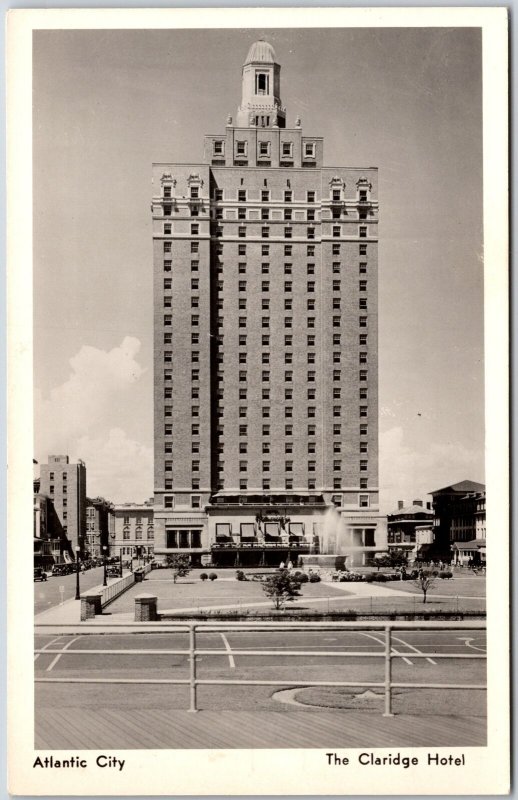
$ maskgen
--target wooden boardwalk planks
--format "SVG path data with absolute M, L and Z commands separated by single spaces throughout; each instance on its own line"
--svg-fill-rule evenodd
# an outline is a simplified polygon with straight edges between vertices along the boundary
M 416 716 L 400 715 L 386 719 L 378 713 L 351 711 L 295 711 L 291 712 L 203 711 L 192 715 L 184 710 L 145 709 L 135 710 L 65 708 L 36 710 L 35 745 L 37 749 L 180 749 L 313 748 L 326 747 L 483 746 L 486 742 L 486 719 L 479 717 Z

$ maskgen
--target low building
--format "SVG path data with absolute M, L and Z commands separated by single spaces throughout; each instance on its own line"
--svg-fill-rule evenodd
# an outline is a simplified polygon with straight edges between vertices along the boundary
M 460 563 L 468 563 L 471 558 L 475 558 L 479 564 L 485 557 L 485 485 L 475 482 L 467 480 L 431 492 L 433 499 L 434 557 L 446 561 L 453 560 Z
M 389 550 L 400 550 L 404 552 L 410 557 L 417 558 L 422 547 L 418 544 L 416 534 L 417 528 L 429 523 L 430 529 L 433 518 L 430 501 L 425 504 L 422 500 L 417 499 L 407 506 L 403 500 L 398 500 L 398 508 L 387 516 L 387 542 Z
M 130 560 L 135 557 L 150 558 L 154 556 L 154 512 L 152 499 L 140 504 L 134 503 L 114 504 L 113 509 L 113 538 L 110 537 L 110 554 L 115 555 L 120 555 L 123 560 Z

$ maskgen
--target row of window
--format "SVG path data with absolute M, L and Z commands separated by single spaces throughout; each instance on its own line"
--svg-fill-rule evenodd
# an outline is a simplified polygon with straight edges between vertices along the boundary
M 334 202 L 340 202 L 345 199 L 344 194 L 342 189 L 333 188 L 330 193 L 329 198 Z M 225 199 L 235 199 L 235 195 L 225 197 L 223 189 L 214 188 L 213 199 L 217 201 L 222 201 Z M 369 198 L 369 191 L 365 188 L 360 188 L 357 192 L 357 200 L 360 202 L 368 202 Z M 311 203 L 316 202 L 317 196 L 315 190 L 307 190 L 305 197 L 306 202 Z M 290 188 L 283 192 L 282 199 L 286 202 L 293 202 L 294 198 L 294 193 Z M 248 194 L 246 189 L 239 189 L 237 193 L 237 200 L 245 203 L 248 199 Z M 264 188 L 260 194 L 261 202 L 268 202 L 272 199 L 270 190 Z M 163 197 L 166 199 L 172 199 L 172 185 L 165 184 L 163 187 Z M 200 199 L 199 186 L 190 186 L 190 199 Z
M 247 281 L 239 278 L 237 287 L 239 292 L 247 292 Z M 269 280 L 261 280 L 261 292 L 269 292 L 271 284 Z M 332 289 L 334 292 L 341 291 L 341 281 L 338 279 L 333 279 L 332 284 Z M 309 293 L 315 293 L 316 281 L 307 281 L 306 290 Z M 284 292 L 293 292 L 293 280 L 288 281 L 284 281 Z M 191 281 L 191 291 L 199 291 L 199 279 L 194 277 Z M 367 280 L 361 279 L 358 285 L 359 291 L 367 291 Z M 223 291 L 224 287 L 224 279 L 218 279 L 216 285 L 217 291 Z M 269 263 L 260 265 L 262 274 L 269 274 Z M 171 279 L 164 280 L 164 288 L 167 290 L 172 290 Z M 315 264 L 307 264 L 307 270 L 308 274 L 314 274 L 315 268 Z M 292 264 L 285 264 L 285 273 L 291 275 Z M 288 272 L 286 273 L 286 267 L 288 268 Z
M 163 263 L 164 272 L 172 272 L 172 260 L 166 258 Z M 341 262 L 332 262 L 332 273 L 340 273 L 342 266 Z M 238 273 L 245 274 L 247 270 L 247 262 L 238 262 Z M 270 264 L 264 261 L 261 265 L 261 272 L 264 274 L 269 274 L 270 268 Z M 292 274 L 293 263 L 284 263 L 284 274 Z M 199 261 L 194 259 L 191 263 L 191 272 L 199 272 Z M 367 272 L 367 262 L 359 262 L 359 272 L 363 274 Z M 307 274 L 314 274 L 315 270 L 315 263 L 307 263 Z M 216 267 L 219 274 L 223 271 L 223 264 L 219 262 Z M 172 281 L 171 277 L 164 280 Z M 171 288 L 171 282 L 167 288 Z
M 307 209 L 305 213 L 305 219 L 298 218 L 294 218 L 292 208 L 284 208 L 282 214 L 282 220 L 287 221 L 294 221 L 300 224 L 304 222 L 314 222 L 318 220 L 315 209 Z M 235 221 L 235 210 L 231 210 L 231 215 L 225 215 L 223 208 L 216 208 L 213 212 L 211 217 L 216 223 L 224 220 L 230 223 Z M 341 220 L 346 213 L 345 208 L 340 206 L 335 206 L 330 209 L 330 217 L 322 216 L 320 221 L 323 223 L 333 220 Z M 252 223 L 258 221 L 255 216 L 249 216 L 249 210 L 245 207 L 239 207 L 237 210 L 237 220 L 245 220 Z M 261 208 L 260 220 L 264 221 L 274 219 L 281 222 L 281 217 L 271 217 L 271 208 Z M 359 220 L 369 218 L 366 210 L 359 209 L 357 212 Z M 163 233 L 168 236 L 172 231 L 171 223 L 164 223 Z M 199 216 L 197 211 L 190 216 Z M 354 220 L 350 218 L 346 222 L 351 222 Z
M 267 140 L 257 140 L 257 154 L 258 158 L 271 158 L 271 141 Z M 234 144 L 234 152 L 236 156 L 241 159 L 248 159 L 248 140 L 237 140 Z M 213 140 L 213 158 L 219 159 L 225 157 L 225 140 L 221 139 Z M 302 154 L 304 159 L 314 159 L 316 156 L 316 142 L 305 142 L 303 145 Z M 293 142 L 281 142 L 281 158 L 293 159 Z M 261 119 L 261 127 L 269 127 L 269 117 Z M 256 117 L 256 124 L 259 125 L 259 117 Z
M 314 257 L 316 253 L 316 246 L 312 244 L 306 244 L 306 253 L 307 257 Z M 200 252 L 199 247 L 199 241 L 190 241 L 190 250 L 191 254 L 196 254 Z M 238 243 L 238 256 L 247 256 L 247 245 L 244 243 Z M 269 256 L 271 247 L 270 244 L 261 244 L 261 256 Z M 216 256 L 222 256 L 224 251 L 224 243 L 219 242 L 215 244 Z M 341 255 L 341 243 L 332 243 L 332 255 Z M 293 244 L 284 244 L 284 256 L 293 256 Z M 359 256 L 367 256 L 367 243 L 359 243 Z M 172 242 L 165 241 L 164 244 L 164 252 L 172 252 Z M 191 269 L 196 272 L 199 268 L 199 260 L 191 261 Z
M 190 236 L 198 236 L 200 233 L 200 227 L 198 223 L 190 223 Z M 367 238 L 368 234 L 368 227 L 361 224 L 358 228 L 358 238 Z M 238 225 L 237 234 L 238 238 L 246 238 L 247 234 L 247 226 Z M 293 238 L 293 227 L 284 227 L 283 236 L 286 240 Z M 336 238 L 342 237 L 342 227 L 334 225 L 332 228 L 332 236 Z M 261 238 L 269 238 L 271 230 L 269 226 L 261 226 Z M 315 227 L 307 227 L 306 232 L 307 239 L 315 239 L 316 231 Z M 172 253 L 172 242 L 167 240 L 163 242 L 163 253 Z M 223 227 L 219 226 L 214 229 L 214 235 L 217 237 L 222 237 L 224 232 Z M 191 247 L 191 252 L 199 252 L 199 248 L 193 251 Z M 191 242 L 191 245 L 200 243 L 197 242 Z
M 306 339 L 306 343 L 308 347 L 312 347 L 316 346 L 316 334 L 307 334 Z M 240 333 L 238 339 L 238 345 L 243 347 L 247 346 L 248 339 L 247 334 Z M 173 359 L 173 350 L 164 350 L 164 363 L 171 363 Z M 197 332 L 191 332 L 191 345 L 199 345 L 200 341 L 200 334 Z M 341 333 L 333 333 L 332 342 L 334 346 L 341 346 Z M 293 346 L 293 334 L 285 334 L 284 339 L 284 345 L 288 347 Z M 366 333 L 360 333 L 358 341 L 360 346 L 367 346 L 368 340 Z M 261 341 L 262 347 L 270 346 L 270 334 L 262 334 Z M 217 337 L 217 344 L 222 345 L 224 341 L 224 335 L 220 333 Z
M 63 472 L 62 474 L 61 472 L 61 478 L 64 482 L 67 481 L 67 472 Z M 55 473 L 51 471 L 49 474 L 49 480 L 53 481 L 55 478 Z
M 142 530 L 137 529 L 132 537 L 129 530 L 123 530 L 123 539 L 126 540 L 133 538 L 136 540 L 140 540 L 144 539 Z M 147 530 L 147 540 L 154 540 L 154 531 L 152 528 Z

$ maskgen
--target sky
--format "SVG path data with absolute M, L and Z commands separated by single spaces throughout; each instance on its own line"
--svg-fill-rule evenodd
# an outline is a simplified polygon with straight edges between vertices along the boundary
M 395 509 L 398 500 L 425 499 L 428 492 L 464 479 L 484 482 L 484 417 L 481 34 L 479 29 L 339 29 L 35 31 L 33 45 L 33 244 L 35 459 L 45 463 L 49 454 L 65 453 L 86 462 L 88 495 L 102 495 L 115 502 L 140 501 L 153 495 L 152 293 L 151 162 L 202 162 L 203 134 L 223 132 L 227 115 L 235 116 L 241 95 L 241 68 L 251 43 L 261 37 L 273 44 L 281 70 L 281 95 L 291 127 L 299 115 L 306 135 L 324 135 L 324 165 L 377 166 L 379 170 L 379 319 L 380 509 L 385 513 Z

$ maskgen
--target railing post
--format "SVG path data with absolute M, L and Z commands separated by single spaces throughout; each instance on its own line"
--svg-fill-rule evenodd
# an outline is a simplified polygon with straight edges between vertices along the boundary
M 197 695 L 196 672 L 196 653 L 195 626 L 194 624 L 189 627 L 189 651 L 190 673 L 190 703 L 189 712 L 197 712 Z
M 391 692 L 392 690 L 392 656 L 391 651 L 392 647 L 391 642 L 391 628 L 387 625 L 385 629 L 385 707 L 383 717 L 389 717 L 393 716 L 391 704 L 392 700 Z

